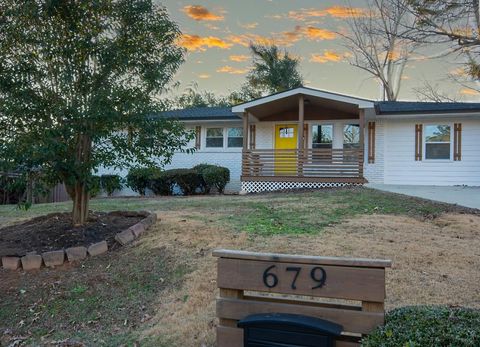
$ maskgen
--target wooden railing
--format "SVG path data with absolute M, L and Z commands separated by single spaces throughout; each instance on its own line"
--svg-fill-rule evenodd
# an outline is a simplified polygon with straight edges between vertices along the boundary
M 243 150 L 242 175 L 250 177 L 270 177 L 274 176 L 291 177 L 309 177 L 332 178 L 336 177 L 347 178 L 359 178 L 363 177 L 363 163 L 364 155 L 362 150 L 358 149 L 257 149 L 253 150 Z

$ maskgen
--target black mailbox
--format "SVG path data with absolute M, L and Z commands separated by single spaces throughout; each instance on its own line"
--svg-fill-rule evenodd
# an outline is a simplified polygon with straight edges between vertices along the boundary
M 257 314 L 251 315 L 238 322 L 238 327 L 244 328 L 244 347 L 335 347 L 335 337 L 340 335 L 342 331 L 342 326 L 325 320 L 306 316 L 291 314 L 274 314 Z

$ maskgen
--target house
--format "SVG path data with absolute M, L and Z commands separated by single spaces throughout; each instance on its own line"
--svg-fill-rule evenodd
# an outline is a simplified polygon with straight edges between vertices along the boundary
M 231 191 L 261 192 L 286 189 L 335 187 L 368 183 L 423 185 L 461 185 L 480 186 L 480 148 L 476 140 L 480 139 L 480 103 L 379 102 L 305 87 L 301 87 L 268 96 L 229 108 L 202 108 L 170 111 L 163 113 L 162 117 L 174 118 L 184 122 L 187 128 L 195 130 L 196 137 L 189 146 L 197 148 L 195 154 L 175 153 L 171 164 L 166 168 L 191 167 L 200 163 L 210 163 L 228 167 L 231 172 L 231 181 L 226 188 Z

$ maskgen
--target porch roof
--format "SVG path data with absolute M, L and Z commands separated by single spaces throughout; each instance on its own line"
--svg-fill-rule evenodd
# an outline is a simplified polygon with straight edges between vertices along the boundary
M 300 87 L 271 95 L 234 106 L 232 109 L 233 113 L 241 114 L 248 111 L 258 118 L 264 118 L 283 111 L 291 109 L 296 109 L 298 106 L 298 96 L 303 95 L 306 102 L 306 106 L 310 105 L 337 112 L 340 112 L 346 115 L 351 114 L 358 114 L 358 109 L 365 108 L 374 108 L 374 101 L 366 99 L 331 92 L 322 90 L 304 87 Z

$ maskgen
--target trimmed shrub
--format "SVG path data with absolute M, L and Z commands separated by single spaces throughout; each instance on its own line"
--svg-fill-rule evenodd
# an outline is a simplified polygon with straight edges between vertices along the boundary
M 106 192 L 108 196 L 112 196 L 115 191 L 120 190 L 123 188 L 122 179 L 119 175 L 104 175 L 100 176 L 100 184 L 102 189 Z
M 193 170 L 200 174 L 203 180 L 203 193 L 205 194 L 209 194 L 211 190 L 212 187 L 208 185 L 204 178 L 204 171 L 213 167 L 217 167 L 216 166 L 211 164 L 207 164 L 203 163 L 204 164 L 199 164 L 193 167 Z
M 362 340 L 362 346 L 369 347 L 393 347 L 402 346 L 409 347 L 432 346 L 480 346 L 480 310 L 456 307 L 436 306 L 413 306 L 393 310 L 386 315 L 386 324 L 378 328 L 368 336 Z
M 230 172 L 228 168 L 217 166 L 210 166 L 212 167 L 205 168 L 202 173 L 202 176 L 208 191 L 213 187 L 217 189 L 219 193 L 223 194 L 226 185 L 230 180 Z
M 155 195 L 172 195 L 173 187 L 175 183 L 174 176 L 170 172 L 166 171 L 159 171 L 152 176 L 148 184 L 148 188 L 152 190 Z
M 159 174 L 162 172 L 160 168 L 152 167 L 146 168 L 134 168 L 130 170 L 126 177 L 126 185 L 136 192 L 144 197 L 146 189 L 150 187 L 151 180 L 155 178 Z
M 173 181 L 180 187 L 184 195 L 190 195 L 195 194 L 199 190 L 204 191 L 204 182 L 201 174 L 199 174 L 196 170 L 192 169 L 172 169 L 165 172 L 168 173 L 172 176 Z

